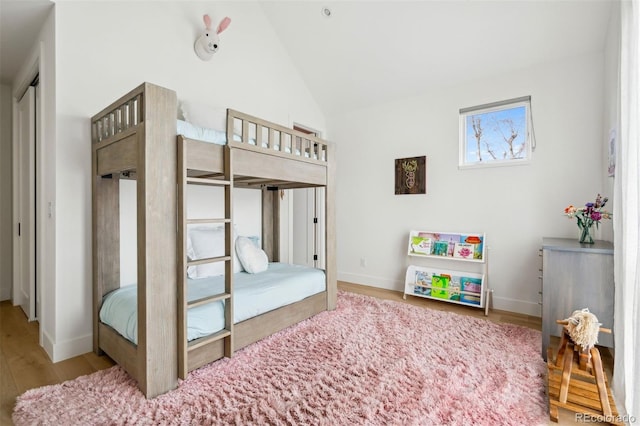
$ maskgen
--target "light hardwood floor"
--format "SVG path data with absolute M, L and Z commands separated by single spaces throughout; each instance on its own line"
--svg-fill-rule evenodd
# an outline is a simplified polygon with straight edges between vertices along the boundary
M 12 425 L 11 417 L 16 397 L 27 390 L 41 386 L 59 383 L 106 368 L 114 365 L 113 361 L 105 356 L 99 357 L 92 352 L 53 364 L 44 350 L 38 343 L 38 322 L 27 322 L 26 317 L 19 306 L 14 307 L 9 301 L 2 301 L 0 305 L 0 425 Z
M 11 425 L 11 415 L 16 397 L 29 389 L 46 385 L 59 383 L 115 365 L 107 356 L 98 357 L 92 352 L 53 364 L 38 343 L 38 322 L 28 323 L 20 308 L 12 306 L 9 301 L 0 302 L 0 425 Z M 490 321 L 515 324 L 541 330 L 541 318 L 500 311 L 490 310 L 488 318 L 484 316 L 484 310 L 471 307 L 409 296 L 405 302 L 402 297 L 402 293 L 394 291 L 341 282 L 337 286 L 342 290 L 416 305 L 438 310 L 444 310 L 486 319 Z M 572 414 L 561 411 L 559 425 L 568 425 L 576 423 Z M 603 355 L 606 372 L 610 376 L 612 362 L 607 353 Z

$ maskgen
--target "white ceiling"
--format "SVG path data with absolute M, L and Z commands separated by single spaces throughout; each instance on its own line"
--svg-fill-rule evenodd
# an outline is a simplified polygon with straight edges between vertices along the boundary
M 0 0 L 0 84 L 11 85 L 16 75 L 26 59 L 36 39 L 41 28 L 54 4 L 49 0 Z
M 540 0 L 534 1 L 512 0 L 424 0 L 416 1 L 264 1 L 263 7 L 276 32 L 322 109 L 334 113 L 378 102 L 414 95 L 435 88 L 501 73 L 565 57 L 603 50 L 613 0 Z M 323 17 L 321 11 L 325 5 L 333 11 L 330 18 Z
M 261 0 L 261 4 L 276 33 L 323 111 L 333 113 L 426 92 L 434 88 L 502 73 L 536 64 L 591 52 L 602 51 L 613 0 L 427 0 L 401 1 L 361 0 L 351 1 L 281 0 L 275 1 Z M 2 84 L 10 84 L 22 64 L 53 4 L 48 0 L 0 0 L 0 76 Z M 329 7 L 332 13 L 330 19 L 323 16 L 322 7 Z

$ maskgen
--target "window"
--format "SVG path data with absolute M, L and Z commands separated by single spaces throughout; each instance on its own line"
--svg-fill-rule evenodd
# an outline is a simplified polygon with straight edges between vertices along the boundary
M 530 103 L 530 96 L 503 101 L 467 108 L 460 109 L 460 141 L 459 168 L 465 168 L 487 166 L 526 164 L 531 160 L 532 145 L 530 135 L 531 124 Z

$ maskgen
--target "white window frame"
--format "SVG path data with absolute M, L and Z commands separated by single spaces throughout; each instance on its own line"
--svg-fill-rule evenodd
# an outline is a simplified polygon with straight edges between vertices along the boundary
M 531 112 L 531 100 L 530 96 L 526 96 L 467 108 L 459 109 L 460 116 L 459 121 L 460 125 L 459 136 L 459 169 L 503 166 L 530 164 L 532 155 L 532 144 L 531 131 L 532 127 Z M 477 139 L 470 140 L 468 136 L 470 123 L 468 119 L 475 116 L 500 112 L 508 110 L 525 107 L 524 116 L 524 146 L 518 158 L 507 158 L 493 159 L 490 155 L 486 155 L 480 160 L 472 161 L 467 159 L 467 156 L 470 144 L 477 144 Z M 505 141 L 503 148 L 509 147 Z

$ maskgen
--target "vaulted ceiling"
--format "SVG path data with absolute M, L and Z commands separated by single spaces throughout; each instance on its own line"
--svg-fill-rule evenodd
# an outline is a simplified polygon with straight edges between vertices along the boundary
M 272 1 L 262 0 L 260 4 L 278 36 L 311 92 L 325 113 L 333 113 L 426 92 L 435 88 L 504 73 L 536 64 L 603 50 L 612 4 L 617 0 L 416 0 L 412 1 L 390 0 L 321 1 L 309 0 Z M 0 75 L 2 83 L 10 84 L 53 4 L 48 0 L 0 0 Z
M 265 1 L 261 3 L 276 32 L 322 109 L 334 113 L 374 103 L 413 95 L 439 87 L 499 74 L 565 57 L 603 51 L 611 8 L 615 0 L 539 0 L 535 1 L 513 0 L 447 0 L 395 1 Z M 324 8 L 331 10 L 330 18 L 325 16 Z

